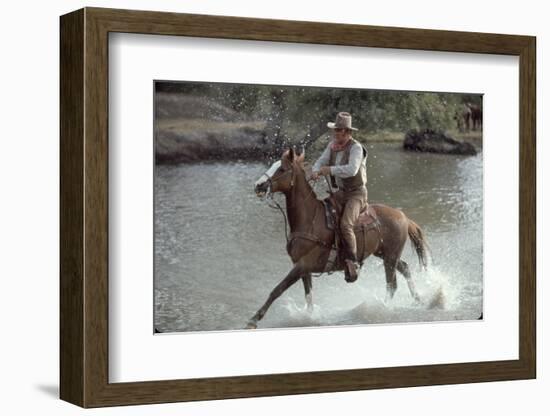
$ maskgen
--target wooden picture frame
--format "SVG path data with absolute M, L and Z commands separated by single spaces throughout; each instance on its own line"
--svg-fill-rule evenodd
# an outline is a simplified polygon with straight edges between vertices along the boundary
M 536 117 L 536 41 L 534 37 L 522 36 L 335 24 L 91 8 L 85 8 L 63 16 L 60 20 L 61 107 L 60 202 L 60 395 L 62 399 L 83 407 L 92 407 L 296 394 L 523 379 L 536 378 L 536 158 L 535 137 Z M 110 32 L 286 42 L 511 55 L 519 57 L 520 76 L 519 107 L 520 130 L 519 155 L 520 162 L 519 199 L 519 360 L 514 360 L 297 373 L 122 383 L 110 383 L 108 377 L 108 182 L 108 36 Z

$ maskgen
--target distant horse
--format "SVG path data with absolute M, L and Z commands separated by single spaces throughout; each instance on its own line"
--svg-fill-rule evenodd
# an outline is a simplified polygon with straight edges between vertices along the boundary
M 275 300 L 291 286 L 299 280 L 303 282 L 308 310 L 313 308 L 311 292 L 312 288 L 312 273 L 321 273 L 326 271 L 335 237 L 335 232 L 326 225 L 324 203 L 316 198 L 314 191 L 307 181 L 304 169 L 304 153 L 298 155 L 292 149 L 283 153 L 281 160 L 274 163 L 270 168 L 255 184 L 256 195 L 262 196 L 269 192 L 282 192 L 286 198 L 286 210 L 291 232 L 287 247 L 287 251 L 292 260 L 294 266 L 287 275 L 272 291 L 263 305 L 249 321 L 247 328 L 254 329 Z M 392 299 L 397 288 L 396 269 L 406 278 L 411 295 L 415 301 L 420 302 L 420 298 L 417 292 L 406 261 L 400 259 L 407 237 L 410 238 L 422 266 L 427 267 L 425 240 L 421 228 L 406 216 L 402 211 L 381 204 L 372 204 L 370 209 L 375 212 L 379 225 L 366 232 L 356 229 L 357 243 L 357 255 L 361 263 L 371 254 L 383 259 L 386 278 L 386 301 Z M 343 270 L 343 262 L 337 262 L 329 269 L 334 270 Z
M 471 124 L 470 123 L 472 119 L 472 111 L 467 104 L 463 104 L 456 112 L 453 118 L 454 118 L 457 124 L 457 127 L 460 132 L 469 132 Z
M 482 128 L 482 110 L 481 106 L 470 103 L 466 104 L 471 113 L 472 126 L 472 130 L 481 130 Z

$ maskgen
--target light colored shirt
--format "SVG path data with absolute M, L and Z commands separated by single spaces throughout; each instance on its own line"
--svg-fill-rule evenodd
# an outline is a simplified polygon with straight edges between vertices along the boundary
M 343 184 L 340 178 L 346 178 L 355 176 L 360 169 L 363 178 L 363 182 L 366 183 L 366 164 L 367 156 L 363 157 L 363 148 L 359 143 L 355 142 L 351 146 L 348 164 L 342 165 L 341 163 L 344 151 L 336 152 L 335 165 L 330 167 L 331 173 L 336 179 L 336 183 L 339 188 L 343 188 Z M 319 158 L 315 163 L 312 169 L 313 172 L 318 172 L 322 166 L 328 166 L 330 159 L 330 147 L 331 143 L 329 143 Z

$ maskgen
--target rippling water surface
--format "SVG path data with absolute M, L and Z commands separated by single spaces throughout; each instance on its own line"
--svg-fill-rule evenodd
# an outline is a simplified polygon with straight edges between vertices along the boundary
M 424 229 L 433 254 L 433 260 L 427 272 L 421 270 L 410 243 L 405 248 L 403 257 L 409 264 L 418 289 L 424 301 L 423 305 L 413 305 L 405 280 L 398 274 L 398 289 L 392 304 L 384 304 L 385 282 L 382 262 L 374 257 L 367 260 L 356 283 L 346 284 L 341 272 L 314 278 L 313 298 L 315 306 L 313 313 L 306 312 L 303 285 L 299 281 L 277 300 L 260 323 L 259 328 L 462 320 L 478 319 L 482 313 L 483 275 L 483 195 L 482 156 L 470 157 L 409 153 L 394 144 L 376 143 L 369 146 L 368 185 L 370 202 L 381 202 L 401 209 Z M 155 167 L 155 327 L 162 332 L 226 330 L 242 329 L 248 320 L 263 303 L 271 290 L 290 271 L 291 263 L 285 251 L 284 223 L 280 213 L 271 209 L 253 193 L 253 183 L 268 168 L 262 163 L 224 162 Z M 316 188 L 319 196 L 325 196 L 325 189 L 320 182 Z M 277 199 L 284 205 L 282 196 Z

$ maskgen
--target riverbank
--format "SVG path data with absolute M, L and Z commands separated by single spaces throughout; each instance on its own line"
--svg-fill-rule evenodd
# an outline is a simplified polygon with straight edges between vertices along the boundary
M 229 160 L 233 159 L 258 160 L 273 152 L 275 144 L 266 132 L 267 122 L 260 120 L 219 120 L 215 121 L 198 118 L 162 118 L 155 123 L 155 150 L 157 163 L 168 164 L 206 160 Z M 362 131 L 354 132 L 354 139 L 368 145 L 372 143 L 394 143 L 401 146 L 405 137 L 405 132 L 383 130 L 371 133 Z M 472 143 L 478 151 L 482 149 L 482 132 L 478 131 L 465 132 L 449 131 L 449 135 L 457 140 Z M 314 157 L 321 153 L 330 139 L 328 131 L 308 146 L 307 151 L 310 156 Z M 291 139 L 299 146 L 299 141 L 294 138 L 302 137 L 302 133 L 297 131 Z
M 405 133 L 396 131 L 389 131 L 385 130 L 371 133 L 367 133 L 360 131 L 353 132 L 353 137 L 358 141 L 368 147 L 373 144 L 382 143 L 395 144 L 395 146 L 401 148 L 403 145 L 405 137 Z M 480 131 L 466 132 L 450 131 L 445 133 L 456 140 L 471 143 L 479 153 L 482 149 L 482 132 Z M 308 157 L 317 158 L 326 147 L 330 139 L 330 134 L 327 132 L 317 140 L 307 149 Z
M 394 131 L 378 131 L 373 133 L 363 133 L 358 132 L 354 133 L 354 137 L 359 141 L 368 143 L 371 142 L 397 142 L 402 143 L 406 133 Z M 455 130 L 451 130 L 446 133 L 457 140 L 469 142 L 477 146 L 482 146 L 482 132 L 480 131 L 460 132 Z
M 156 162 L 161 164 L 166 163 L 170 164 L 206 160 L 224 160 L 236 158 L 241 159 L 261 159 L 267 150 L 267 145 L 265 139 L 265 122 L 257 121 L 214 121 L 199 119 L 160 119 L 155 126 L 155 156 Z

